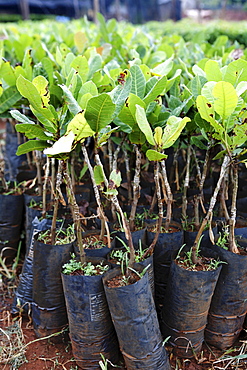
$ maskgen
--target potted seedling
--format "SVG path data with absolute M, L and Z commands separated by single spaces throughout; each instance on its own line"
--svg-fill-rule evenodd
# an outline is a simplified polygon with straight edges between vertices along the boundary
M 223 150 L 217 155 L 217 158 L 224 158 L 218 183 L 222 180 L 227 168 L 231 165 L 233 176 L 230 216 L 228 220 L 229 228 L 229 240 L 228 247 L 229 251 L 219 248 L 217 250 L 222 260 L 227 261 L 228 265 L 223 267 L 216 289 L 209 314 L 209 320 L 206 331 L 206 339 L 209 343 L 214 345 L 223 349 L 230 347 L 234 342 L 238 336 L 242 328 L 245 316 L 246 308 L 246 292 L 240 287 L 239 282 L 246 273 L 246 257 L 236 244 L 234 231 L 236 220 L 236 202 L 238 182 L 238 163 L 244 162 L 243 155 L 246 151 L 244 147 L 246 140 L 245 104 L 244 97 L 247 86 L 245 69 L 247 65 L 246 61 L 240 59 L 232 62 L 228 65 L 223 80 L 223 72 L 219 67 L 217 63 L 213 61 L 208 61 L 204 68 L 207 70 L 209 64 L 215 64 L 215 74 L 222 77 L 205 84 L 201 94 L 197 99 L 197 104 L 200 115 L 211 124 L 214 130 L 214 136 L 221 145 Z M 212 212 L 211 202 L 207 215 L 203 221 L 199 232 L 200 233 L 203 223 L 210 219 Z M 235 318 L 225 322 L 225 316 L 234 316 Z M 194 254 L 196 249 L 196 243 L 194 245 Z M 241 277 L 237 274 L 241 270 Z M 199 235 L 198 235 L 196 242 L 198 242 Z M 215 195 L 212 199 L 216 200 Z

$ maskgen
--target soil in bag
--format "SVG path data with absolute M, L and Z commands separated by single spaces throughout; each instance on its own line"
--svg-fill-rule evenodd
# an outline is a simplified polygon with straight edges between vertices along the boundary
M 140 369 L 145 370 L 169 370 L 170 366 L 167 354 L 165 348 L 162 344 L 162 337 L 160 332 L 158 319 L 147 273 L 139 280 L 132 284 L 125 286 L 112 287 L 111 281 L 117 278 L 121 273 L 119 267 L 109 271 L 104 275 L 103 282 L 109 307 L 118 338 L 121 352 L 124 358 L 125 364 L 128 370 Z M 144 268 L 140 266 L 137 268 L 140 272 Z

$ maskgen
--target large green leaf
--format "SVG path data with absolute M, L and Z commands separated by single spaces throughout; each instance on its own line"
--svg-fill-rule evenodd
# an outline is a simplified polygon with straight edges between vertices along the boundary
M 206 83 L 205 83 L 203 87 L 202 86 L 201 95 L 202 95 L 211 103 L 213 104 L 214 102 L 213 89 L 216 84 L 216 82 L 215 81 L 211 81 Z
M 44 57 L 41 61 L 42 64 L 45 71 L 46 71 L 50 85 L 54 84 L 53 83 L 53 64 L 51 60 L 52 59 L 50 59 L 46 57 Z
M 212 103 L 207 100 L 204 96 L 200 95 L 197 98 L 196 102 L 198 110 L 200 115 L 205 121 L 210 122 L 210 124 L 214 127 L 215 131 L 221 134 L 223 134 L 224 129 L 223 128 L 221 124 L 215 120 L 215 116 L 214 107 Z
M 48 147 L 50 145 L 46 142 L 48 141 L 32 140 L 30 140 L 20 145 L 19 146 L 17 150 L 16 154 L 19 155 L 25 154 L 32 151 L 37 150 L 41 151 Z
M 148 151 L 147 149 L 146 155 L 149 161 L 160 161 L 166 159 L 168 156 L 165 154 L 159 152 L 155 150 L 149 149 Z
M 5 89 L 0 97 L 0 114 L 7 111 L 11 108 L 21 99 L 21 95 L 20 94 L 17 90 L 15 86 L 8 87 L 10 88 Z
M 187 123 L 191 121 L 189 117 L 186 117 L 182 118 L 174 116 L 170 116 L 165 127 L 163 132 L 162 143 L 162 148 L 165 149 L 170 147 L 173 145 L 180 135 Z
M 106 93 L 102 93 L 102 94 L 95 97 L 92 97 L 88 102 L 85 114 L 85 117 L 92 130 L 97 133 L 103 128 L 111 122 L 112 120 L 115 109 L 115 105 L 112 101 L 110 96 Z
M 33 63 L 33 59 L 31 55 L 31 49 L 27 49 L 24 56 L 22 65 L 26 75 L 27 79 L 31 81 L 32 79 L 33 70 L 32 67 Z
M 65 100 L 68 106 L 69 111 L 74 115 L 75 115 L 81 111 L 81 108 L 77 101 L 74 97 L 73 95 L 67 86 L 63 85 L 60 85 L 63 91 L 65 96 Z
M 123 122 L 129 126 L 133 129 L 137 124 L 136 119 L 136 105 L 138 105 L 144 108 L 146 108 L 146 106 L 142 99 L 135 95 L 130 93 L 130 94 L 124 105 L 124 106 L 119 114 L 119 119 Z
M 222 73 L 219 66 L 218 62 L 214 60 L 208 60 L 205 65 L 205 68 L 204 68 L 208 81 L 214 81 L 219 82 L 217 81 L 222 81 L 223 77 L 222 78 Z
M 153 74 L 161 76 L 166 75 L 172 70 L 173 66 L 173 55 L 172 57 L 168 59 L 162 63 L 158 64 L 157 66 L 152 69 L 151 70 Z
M 144 97 L 146 84 L 146 80 L 144 75 L 142 71 L 138 65 L 133 65 L 130 69 L 131 74 L 132 78 L 132 82 L 131 93 L 135 94 L 136 95 L 142 99 Z
M 234 111 L 238 103 L 238 96 L 235 89 L 230 82 L 220 81 L 214 86 L 213 90 L 213 94 L 215 99 L 214 104 L 214 108 L 215 110 L 222 118 L 224 120 L 231 115 Z
M 31 109 L 36 116 L 36 117 L 41 120 L 39 121 L 46 125 L 47 129 L 51 129 L 53 133 L 54 132 L 56 123 L 56 118 L 50 109 L 48 105 L 46 106 L 44 105 L 41 97 L 35 85 L 20 75 L 16 81 L 17 87 L 22 96 L 23 96 L 28 99 L 29 102 L 31 106 Z
M 164 76 L 158 80 L 148 93 L 144 98 L 143 100 L 147 106 L 150 102 L 151 102 L 158 98 L 160 94 L 162 94 L 166 88 L 167 80 L 166 76 Z
M 15 127 L 16 131 L 23 133 L 24 133 L 27 138 L 32 139 L 37 138 L 41 140 L 49 140 L 51 136 L 47 136 L 45 133 L 45 131 L 42 127 L 35 124 L 24 123 L 22 124 L 16 124 Z
M 7 61 L 3 63 L 2 64 L 0 70 L 0 78 L 4 80 L 8 86 L 15 86 L 16 84 L 16 77 L 14 68 L 9 64 L 11 63 Z
M 240 82 L 243 81 L 247 81 L 247 61 L 243 60 L 245 59 L 240 58 L 240 59 L 234 61 L 230 63 L 227 67 L 226 72 L 224 77 L 224 81 L 226 81 L 230 83 L 235 86 Z
M 89 69 L 88 62 L 85 56 L 79 55 L 72 61 L 71 66 L 73 68 L 77 71 L 83 82 L 85 82 L 87 81 L 87 77 L 89 72 Z
M 125 81 L 123 85 L 120 84 L 115 87 L 109 94 L 111 97 L 113 102 L 116 106 L 114 114 L 114 117 L 116 117 L 119 113 L 123 107 L 125 102 L 128 97 L 131 90 L 132 83 L 132 79 L 130 74 L 128 71 L 126 74 Z
M 13 118 L 18 122 L 30 124 L 35 124 L 35 122 L 29 119 L 28 116 L 25 115 L 21 113 L 17 110 L 11 110 L 10 113 Z
M 147 120 L 146 113 L 144 108 L 138 105 L 136 105 L 136 120 L 140 129 L 144 134 L 147 140 L 150 144 L 154 146 L 155 144 L 155 142 L 152 130 L 148 121 Z
M 16 83 L 16 85 L 21 95 L 28 99 L 29 102 L 35 110 L 39 111 L 43 106 L 41 97 L 36 87 L 31 82 L 20 75 L 17 80 Z

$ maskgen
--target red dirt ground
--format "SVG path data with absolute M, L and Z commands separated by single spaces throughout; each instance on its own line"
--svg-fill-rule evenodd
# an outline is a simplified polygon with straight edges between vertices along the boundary
M 11 317 L 10 311 L 13 294 L 13 284 L 5 285 L 0 286 L 0 359 L 4 350 L 7 351 L 21 361 L 20 350 L 21 349 L 25 356 L 26 362 L 22 361 L 20 366 L 13 367 L 9 364 L 0 364 L 0 370 L 14 370 L 18 369 L 23 370 L 76 370 L 78 369 L 73 358 L 70 342 L 64 343 L 53 343 L 51 339 L 47 339 L 37 340 L 34 333 L 31 322 L 27 317 L 20 319 Z M 247 350 L 247 341 L 243 338 L 244 342 L 238 343 L 234 351 L 230 352 L 227 359 L 223 360 L 221 356 L 224 354 L 215 348 L 208 349 L 206 345 L 203 345 L 203 349 L 198 358 L 188 359 L 175 358 L 169 348 L 168 349 L 172 370 L 202 370 L 247 369 L 247 359 L 243 358 L 238 361 L 233 359 L 235 355 L 244 354 Z M 15 346 L 13 339 L 6 340 L 6 334 L 10 336 L 7 328 L 16 321 L 21 324 L 21 331 L 23 335 L 21 345 L 19 350 L 11 351 L 11 345 Z M 117 366 L 116 369 L 122 370 L 126 369 L 122 366 Z M 242 352 L 239 350 L 242 344 Z

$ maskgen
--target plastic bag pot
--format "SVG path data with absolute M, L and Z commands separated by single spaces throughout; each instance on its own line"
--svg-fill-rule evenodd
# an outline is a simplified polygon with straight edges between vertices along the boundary
M 140 280 L 133 284 L 126 286 L 112 288 L 106 286 L 106 281 L 120 274 L 120 269 L 116 268 L 107 272 L 103 278 L 104 287 L 108 303 L 112 318 L 117 334 L 121 351 L 123 355 L 126 366 L 128 370 L 140 369 L 145 370 L 165 370 L 170 369 L 170 367 L 166 351 L 163 345 L 157 315 L 147 273 Z
M 12 260 L 16 255 L 19 243 L 23 214 L 23 194 L 13 195 L 15 194 L 4 195 L 6 194 L 0 194 L 0 250 L 2 257 L 7 259 L 7 262 Z
M 34 236 L 40 231 L 47 230 L 51 225 L 51 220 L 43 219 L 40 222 L 36 216 L 32 222 L 31 239 L 30 244 L 26 254 L 21 273 L 19 279 L 19 283 L 17 287 L 13 301 L 11 310 L 12 314 L 17 314 L 22 308 L 26 312 L 31 312 L 31 306 L 33 299 L 32 300 L 33 288 L 33 252 Z
M 90 230 L 82 233 L 82 238 L 84 239 L 83 243 L 87 237 L 89 241 L 89 245 L 87 246 L 85 242 L 85 245 L 85 253 L 87 257 L 99 258 L 103 258 L 106 259 L 107 255 L 115 246 L 115 239 L 111 239 L 111 248 L 109 248 L 106 240 L 106 245 L 100 248 L 90 248 L 90 237 L 96 237 L 100 235 L 100 230 Z M 74 243 L 74 251 L 77 257 L 80 255 L 79 250 L 77 243 Z
M 198 231 L 190 231 L 184 230 L 184 244 L 186 244 L 186 246 L 191 247 L 193 246 L 195 239 L 197 235 Z M 212 245 L 209 234 L 209 230 L 205 230 L 202 234 L 203 236 L 200 243 L 200 248 L 210 248 Z M 216 226 L 212 229 L 214 236 L 216 236 L 217 232 L 217 228 Z
M 215 270 L 209 271 L 189 271 L 179 266 L 173 261 L 171 265 L 170 273 L 162 313 L 161 330 L 164 338 L 170 337 L 169 342 L 174 349 L 174 353 L 179 357 L 193 357 L 195 353 L 200 352 L 204 338 L 204 331 L 206 326 L 208 313 L 214 289 L 220 273 L 221 267 Z
M 73 275 L 66 275 L 62 274 L 62 278 L 66 303 L 69 325 L 69 330 L 72 347 L 72 351 L 77 364 L 80 368 L 90 370 L 99 369 L 99 362 L 101 359 L 101 354 L 114 364 L 118 362 L 120 352 L 117 338 L 108 307 L 102 282 L 102 275 L 95 276 Z
M 247 309 L 247 255 L 238 255 L 214 245 L 214 248 L 218 252 L 221 260 L 227 262 L 227 264 L 223 264 L 219 279 L 216 286 L 208 316 L 208 323 L 205 332 L 205 339 L 207 343 L 223 350 L 232 346 L 237 339 L 242 329 Z
M 132 239 L 133 243 L 135 249 L 138 249 L 141 241 L 141 244 L 146 243 L 146 229 L 144 228 L 145 229 L 138 230 L 131 232 Z M 123 245 L 124 244 L 120 241 L 122 240 L 127 246 L 128 244 L 128 242 L 125 235 L 125 232 L 121 231 L 114 231 L 114 229 L 112 229 L 112 236 L 114 236 L 116 240 L 116 245 L 115 243 L 116 248 L 121 248 Z
M 153 255 L 150 256 L 144 260 L 136 263 L 134 265 L 134 269 L 139 266 L 140 266 L 143 268 L 149 266 L 147 270 L 148 278 L 151 289 L 151 291 L 154 298 L 155 296 L 155 291 L 154 274 L 154 268 L 153 259 Z
M 173 222 L 171 224 L 175 232 L 167 233 L 161 233 L 158 238 L 157 242 L 154 249 L 153 259 L 154 267 L 155 298 L 155 301 L 158 312 L 159 315 L 160 309 L 163 303 L 171 264 L 174 252 L 179 250 L 183 244 L 183 231 L 180 224 Z M 155 237 L 155 232 L 150 232 L 147 227 L 147 244 L 150 245 Z
M 5 171 L 5 176 L 6 180 L 12 181 L 16 181 L 16 177 L 18 172 L 18 167 L 25 163 L 27 159 L 26 155 L 23 155 L 17 156 L 16 153 L 18 146 L 24 142 L 23 137 L 22 135 L 18 136 L 21 137 L 21 143 L 18 137 L 17 133 L 14 126 L 14 125 L 11 124 L 9 120 L 7 120 L 6 125 L 6 138 L 4 155 Z
M 61 331 L 68 323 L 64 296 L 61 277 L 61 271 L 63 264 L 68 261 L 73 250 L 73 243 L 61 245 L 50 245 L 37 241 L 37 236 L 35 236 L 34 244 L 33 267 L 33 294 L 32 315 L 34 330 L 37 337 L 42 337 Z

